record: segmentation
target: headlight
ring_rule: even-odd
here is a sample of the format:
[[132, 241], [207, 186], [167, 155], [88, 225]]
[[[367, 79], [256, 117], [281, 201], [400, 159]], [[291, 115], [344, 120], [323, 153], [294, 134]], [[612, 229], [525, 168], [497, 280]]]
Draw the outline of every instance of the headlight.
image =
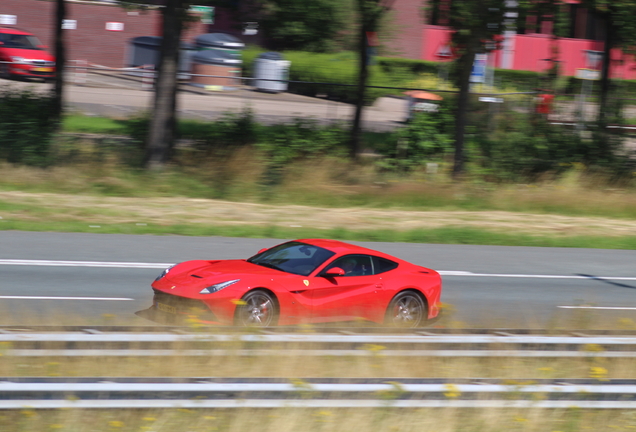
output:
[[30, 62], [26, 59], [22, 57], [16, 56], [11, 56], [11, 58], [12, 62], [17, 63], [28, 63]]
[[169, 273], [170, 269], [171, 269], [175, 266], [173, 265], [164, 270], [155, 280], [156, 281], [158, 281], [164, 277]]
[[220, 283], [207, 287], [200, 291], [200, 294], [209, 294], [217, 292], [227, 287], [240, 281], [239, 279], [235, 280], [232, 280]]

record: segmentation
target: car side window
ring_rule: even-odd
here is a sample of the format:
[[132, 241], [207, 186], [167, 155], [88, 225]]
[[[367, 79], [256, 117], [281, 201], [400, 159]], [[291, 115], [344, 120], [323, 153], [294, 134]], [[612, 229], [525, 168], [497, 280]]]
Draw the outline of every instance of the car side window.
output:
[[327, 270], [336, 267], [343, 269], [345, 273], [344, 277], [353, 276], [365, 276], [373, 274], [373, 266], [371, 256], [365, 255], [346, 255], [346, 256], [339, 258], [324, 269]]
[[374, 270], [374, 274], [378, 274], [390, 271], [398, 267], [398, 263], [387, 259], [374, 256], [373, 259]]

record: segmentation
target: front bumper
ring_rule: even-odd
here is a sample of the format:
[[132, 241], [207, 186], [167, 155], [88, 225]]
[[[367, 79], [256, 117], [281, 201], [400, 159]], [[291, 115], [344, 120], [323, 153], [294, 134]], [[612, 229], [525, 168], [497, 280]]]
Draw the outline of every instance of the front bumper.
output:
[[26, 64], [9, 64], [9, 73], [14, 76], [31, 77], [43, 78], [55, 76], [55, 67], [47, 66], [37, 66]]
[[171, 324], [194, 324], [198, 323], [205, 324], [220, 324], [218, 319], [212, 311], [202, 301], [173, 295], [154, 289], [153, 305], [150, 309], [157, 320], [161, 320]]

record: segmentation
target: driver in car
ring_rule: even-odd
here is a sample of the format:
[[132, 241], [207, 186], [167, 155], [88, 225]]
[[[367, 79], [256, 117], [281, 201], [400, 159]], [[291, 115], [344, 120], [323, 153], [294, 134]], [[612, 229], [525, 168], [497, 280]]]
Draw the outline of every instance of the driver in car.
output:
[[346, 276], [347, 275], [352, 275], [353, 272], [357, 264], [357, 261], [353, 258], [345, 258], [342, 262], [340, 266], [344, 271]]

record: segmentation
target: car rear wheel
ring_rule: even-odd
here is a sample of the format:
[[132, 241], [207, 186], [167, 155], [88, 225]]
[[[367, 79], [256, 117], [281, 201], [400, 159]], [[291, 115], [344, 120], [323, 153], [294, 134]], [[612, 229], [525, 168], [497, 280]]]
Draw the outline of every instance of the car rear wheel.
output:
[[395, 296], [390, 303], [386, 313], [385, 323], [395, 327], [412, 328], [420, 326], [426, 320], [427, 314], [427, 308], [421, 294], [414, 291], [402, 291]]
[[236, 307], [235, 316], [235, 324], [240, 326], [261, 327], [271, 326], [276, 324], [278, 317], [278, 306], [275, 298], [270, 294], [263, 290], [255, 290], [249, 292], [243, 297], [240, 305]]

